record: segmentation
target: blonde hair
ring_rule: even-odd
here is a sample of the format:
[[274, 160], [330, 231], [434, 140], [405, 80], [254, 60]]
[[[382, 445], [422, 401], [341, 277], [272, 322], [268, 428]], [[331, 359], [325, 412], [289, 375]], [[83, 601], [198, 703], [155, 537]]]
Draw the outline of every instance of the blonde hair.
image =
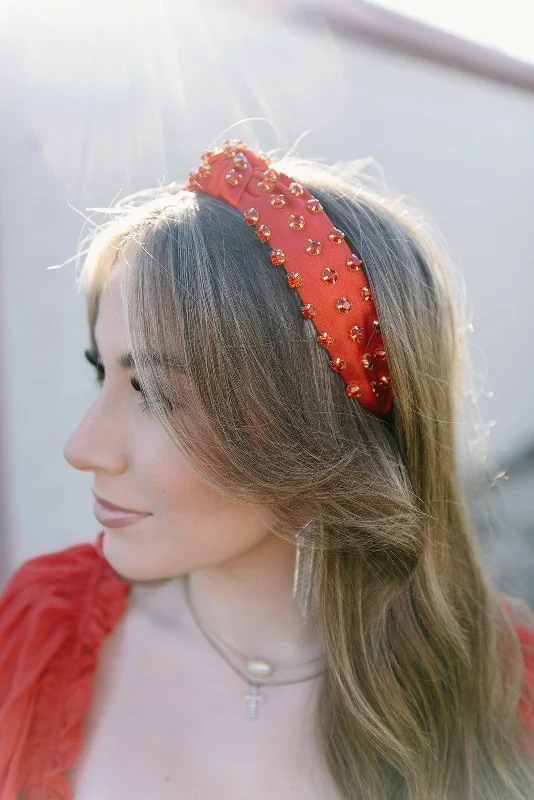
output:
[[318, 716], [326, 763], [342, 797], [361, 800], [525, 800], [534, 797], [533, 738], [518, 719], [517, 707], [523, 684], [523, 664], [517, 636], [495, 588], [484, 571], [460, 469], [462, 362], [465, 357], [461, 311], [457, 311], [438, 239], [405, 202], [366, 186], [357, 165], [328, 166], [287, 156], [272, 165], [299, 181], [321, 200], [328, 217], [362, 258], [376, 304], [395, 394], [390, 418], [377, 418], [345, 395], [343, 379], [328, 366], [328, 353], [317, 345], [314, 323], [300, 315], [300, 296], [288, 287], [283, 269], [271, 267], [266, 246], [258, 241], [237, 210], [210, 196], [183, 191], [175, 184], [127, 196], [111, 210], [114, 216], [92, 232], [80, 282], [87, 295], [90, 332], [92, 337], [102, 288], [119, 256], [126, 322], [137, 374], [151, 410], [198, 474], [221, 492], [265, 509], [278, 522], [272, 532], [294, 542], [294, 531], [308, 518], [315, 518], [314, 622], [324, 641], [326, 669]]

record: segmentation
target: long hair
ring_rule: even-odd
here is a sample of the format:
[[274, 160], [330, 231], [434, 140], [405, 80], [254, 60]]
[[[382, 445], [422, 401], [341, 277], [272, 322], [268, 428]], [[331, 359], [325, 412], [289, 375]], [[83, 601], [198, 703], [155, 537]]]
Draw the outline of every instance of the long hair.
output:
[[284, 270], [270, 265], [266, 245], [259, 242], [238, 211], [218, 199], [185, 191], [173, 184], [127, 196], [112, 209], [113, 215], [90, 234], [80, 282], [87, 296], [91, 337], [105, 281], [119, 258], [126, 323], [138, 379], [154, 415], [200, 477], [221, 492], [265, 510], [273, 533], [294, 542], [295, 531], [310, 517], [318, 523], [309, 529], [316, 549], [313, 618], [324, 644], [326, 667], [317, 715], [325, 761], [342, 797], [361, 800], [523, 800], [534, 797], [533, 740], [517, 715], [523, 684], [523, 662], [513, 623], [484, 568], [466, 497], [459, 456], [462, 436], [462, 365], [465, 361], [463, 322], [436, 235], [415, 217], [411, 205], [368, 186], [355, 165], [330, 167], [286, 155], [272, 166], [296, 179], [318, 197], [332, 223], [343, 230], [352, 249], [362, 257], [377, 309], [394, 391], [394, 408], [385, 419], [373, 415], [345, 394], [343, 379], [328, 366], [328, 353], [317, 344], [314, 324], [302, 316], [300, 298], [286, 283]]

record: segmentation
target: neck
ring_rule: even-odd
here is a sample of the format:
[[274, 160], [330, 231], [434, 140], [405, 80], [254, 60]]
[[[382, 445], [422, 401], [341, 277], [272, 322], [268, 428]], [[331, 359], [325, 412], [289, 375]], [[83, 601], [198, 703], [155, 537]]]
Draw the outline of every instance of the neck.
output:
[[[279, 667], [293, 667], [323, 654], [320, 638], [310, 622], [305, 625], [298, 603], [292, 596], [295, 555], [295, 546], [274, 535], [269, 535], [253, 548], [221, 564], [190, 572], [188, 576], [190, 602], [202, 628], [220, 644], [232, 647], [248, 658], [256, 657], [275, 662]], [[184, 637], [198, 638], [201, 634], [186, 602], [184, 581], [182, 576], [175, 579], [133, 585], [134, 602], [141, 605], [157, 624]]]

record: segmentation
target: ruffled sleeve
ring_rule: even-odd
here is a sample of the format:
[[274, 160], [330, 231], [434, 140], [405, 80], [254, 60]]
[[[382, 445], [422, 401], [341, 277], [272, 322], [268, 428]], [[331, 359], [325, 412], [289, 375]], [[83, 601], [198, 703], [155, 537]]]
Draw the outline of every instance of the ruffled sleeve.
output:
[[523, 656], [524, 674], [524, 689], [519, 703], [518, 710], [519, 715], [525, 727], [534, 735], [534, 631], [521, 622], [515, 621], [514, 626], [517, 633]]
[[0, 799], [8, 800], [70, 800], [68, 785], [63, 774], [74, 762], [82, 740], [82, 717], [90, 703], [92, 676], [97, 662], [97, 652], [105, 635], [110, 632], [123, 613], [130, 584], [117, 574], [102, 555], [102, 530], [94, 543], [83, 543], [27, 560], [10, 577], [0, 597]]

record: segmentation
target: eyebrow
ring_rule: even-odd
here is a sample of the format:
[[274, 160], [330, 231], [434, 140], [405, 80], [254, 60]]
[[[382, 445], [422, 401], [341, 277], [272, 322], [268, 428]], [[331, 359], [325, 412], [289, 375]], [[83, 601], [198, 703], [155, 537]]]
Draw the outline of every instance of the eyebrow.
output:
[[[143, 353], [140, 357], [141, 363], [147, 363], [156, 364], [163, 367], [173, 369], [185, 375], [185, 370], [182, 364], [179, 363], [175, 357], [163, 355], [158, 353]], [[126, 351], [121, 354], [116, 360], [117, 367], [124, 371], [130, 371], [136, 368], [132, 352]], [[100, 366], [103, 367], [98, 349], [93, 348], [84, 350], [84, 355], [91, 364], [96, 367]]]

